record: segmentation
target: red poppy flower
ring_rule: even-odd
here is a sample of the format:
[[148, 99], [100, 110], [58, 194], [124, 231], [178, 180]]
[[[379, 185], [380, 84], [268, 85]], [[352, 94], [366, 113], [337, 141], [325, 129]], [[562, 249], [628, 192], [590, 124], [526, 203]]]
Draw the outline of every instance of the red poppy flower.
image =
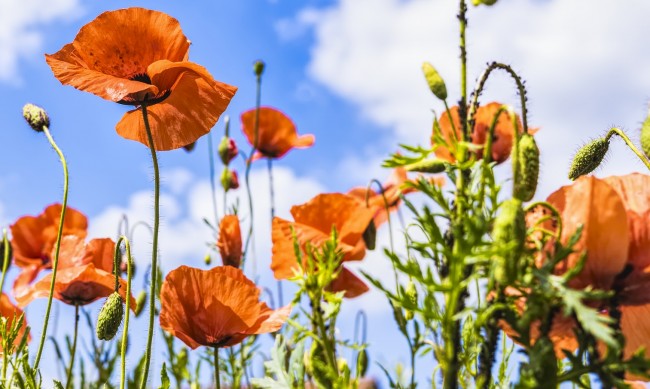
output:
[[[72, 235], [63, 238], [61, 246], [60, 257], [61, 261], [55, 282], [53, 297], [69, 305], [85, 305], [112, 294], [115, 286], [115, 277], [112, 273], [113, 267], [113, 260], [115, 244], [111, 239], [93, 239], [87, 245], [83, 239], [76, 236]], [[52, 274], [50, 273], [31, 286], [26, 287], [15, 295], [18, 305], [24, 307], [36, 298], [48, 297], [52, 278]], [[119, 293], [125, 300], [126, 281], [119, 279]], [[131, 295], [130, 306], [135, 309], [136, 301]]]
[[[365, 255], [365, 245], [363, 241], [363, 233], [368, 226], [375, 213], [374, 209], [367, 208], [362, 202], [353, 197], [338, 193], [319, 195], [303, 205], [291, 207], [291, 213], [296, 222], [291, 222], [277, 217], [273, 218], [272, 233], [273, 246], [271, 268], [276, 279], [287, 279], [301, 273], [301, 267], [296, 261], [292, 228], [302, 248], [308, 243], [313, 247], [318, 247], [330, 239], [332, 228], [336, 229], [339, 241], [339, 249], [343, 255], [342, 261], [361, 260]], [[346, 291], [345, 297], [355, 297], [367, 291], [368, 287], [352, 273], [342, 267], [338, 277], [329, 287], [334, 291]]]
[[[495, 129], [492, 147], [492, 160], [498, 163], [504, 162], [510, 155], [513, 142], [513, 134], [512, 121], [508, 114], [503, 113], [499, 117]], [[502, 105], [501, 103], [494, 102], [479, 107], [475, 115], [475, 124], [473, 132], [470, 135], [471, 142], [476, 145], [484, 146], [486, 140], [486, 136], [488, 132], [494, 116]], [[461, 139], [461, 130], [458, 106], [453, 106], [449, 111], [454, 123], [452, 128], [448, 113], [444, 112], [438, 120], [441, 133], [446, 142], [451, 145], [454, 138], [454, 127], [456, 130], [456, 135], [455, 139]], [[435, 149], [436, 157], [452, 162], [455, 160], [451, 151], [444, 145], [440, 145]], [[523, 132], [523, 126], [518, 116], [517, 118], [519, 131]], [[477, 158], [482, 158], [482, 150], [477, 153]], [[529, 130], [530, 134], [536, 132], [536, 130]]]
[[224, 265], [233, 266], [231, 267], [239, 268], [242, 257], [242, 242], [239, 218], [235, 215], [226, 215], [221, 220], [219, 227], [219, 238], [217, 244]]
[[[110, 101], [136, 106], [147, 104], [155, 150], [172, 150], [188, 145], [209, 132], [227, 107], [237, 88], [214, 80], [205, 68], [188, 61], [190, 43], [183, 33], [177, 20], [162, 12], [138, 8], [129, 8], [102, 13], [94, 20], [82, 27], [72, 43], [66, 45], [57, 53], [46, 56], [46, 60], [58, 80], [62, 83], [93, 94]], [[141, 107], [126, 113], [116, 127], [118, 134], [127, 139], [135, 140], [148, 145]]]
[[264, 303], [259, 301], [260, 289], [238, 269], [228, 266], [216, 267], [210, 270], [202, 270], [185, 266], [181, 266], [168, 274], [162, 285], [160, 298], [161, 302], [160, 323], [161, 327], [181, 340], [194, 350], [199, 346], [220, 347], [229, 347], [237, 344], [250, 335], [273, 332], [280, 329], [291, 312], [291, 305], [275, 310], [271, 309]]
[[[22, 269], [15, 282], [14, 288], [27, 285], [36, 279], [40, 271], [46, 269], [51, 269], [53, 257], [52, 253], [56, 240], [59, 225], [59, 221], [62, 208], [61, 204], [54, 204], [47, 207], [42, 214], [35, 216], [25, 216], [20, 218], [10, 227], [12, 236], [11, 244], [13, 249], [15, 264]], [[75, 235], [84, 240], [87, 234], [87, 218], [80, 212], [72, 208], [67, 207], [62, 233], [66, 235]]]
[[[2, 292], [0, 296], [0, 316], [7, 319], [7, 327], [8, 329], [12, 327], [14, 320], [14, 318], [17, 319], [22, 315], [23, 315], [23, 311], [12, 303], [9, 297], [6, 293]], [[18, 336], [13, 344], [16, 346], [20, 343], [27, 329], [27, 322], [25, 317], [19, 331]]]
[[[315, 136], [310, 134], [298, 136], [295, 125], [290, 118], [280, 111], [270, 107], [261, 107], [259, 111], [259, 120], [257, 145], [257, 151], [253, 157], [253, 161], [265, 157], [273, 159], [280, 158], [293, 148], [304, 148], [312, 146], [315, 140]], [[245, 112], [241, 115], [242, 129], [249, 142], [253, 145], [255, 141], [255, 114], [256, 110], [254, 109]]]

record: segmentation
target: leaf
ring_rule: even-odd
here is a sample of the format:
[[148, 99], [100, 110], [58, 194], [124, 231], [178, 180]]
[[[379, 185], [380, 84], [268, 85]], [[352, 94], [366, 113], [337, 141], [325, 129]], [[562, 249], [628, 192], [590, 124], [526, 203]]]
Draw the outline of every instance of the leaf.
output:
[[164, 361], [163, 364], [161, 371], [161, 385], [158, 389], [169, 389], [170, 387], [170, 380], [167, 374], [166, 364]]

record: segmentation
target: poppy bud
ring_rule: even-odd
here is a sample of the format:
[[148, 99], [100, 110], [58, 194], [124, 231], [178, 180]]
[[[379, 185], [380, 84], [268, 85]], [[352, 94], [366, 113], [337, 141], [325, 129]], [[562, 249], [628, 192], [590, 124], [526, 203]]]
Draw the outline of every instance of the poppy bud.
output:
[[374, 250], [376, 246], [376, 238], [377, 232], [376, 225], [374, 221], [375, 220], [371, 220], [369, 224], [364, 231], [362, 237], [367, 249], [370, 250]]
[[265, 64], [263, 61], [259, 60], [258, 60], [254, 62], [253, 66], [254, 74], [258, 77], [260, 77], [263, 73], [265, 68]]
[[447, 96], [447, 92], [445, 82], [434, 67], [429, 62], [424, 62], [422, 66], [422, 70], [430, 89], [435, 96], [441, 100], [446, 100]]
[[96, 329], [96, 333], [99, 340], [111, 340], [117, 332], [124, 316], [124, 309], [122, 297], [117, 292], [113, 292], [107, 299], [99, 314]]
[[7, 242], [8, 243], [6, 247], [5, 246], [3, 240], [0, 240], [0, 272], [4, 267], [5, 250], [8, 250], [8, 254], [7, 259], [8, 257], [7, 270], [11, 266], [13, 253], [11, 243]]
[[640, 136], [641, 146], [643, 151], [646, 156], [650, 158], [650, 113], [643, 123], [642, 127], [641, 128], [641, 138]]
[[220, 142], [218, 149], [218, 153], [221, 160], [224, 165], [228, 165], [238, 154], [238, 149], [235, 141], [227, 136], [224, 136]]
[[134, 312], [136, 317], [140, 317], [139, 316], [143, 311], [144, 307], [146, 303], [146, 299], [147, 295], [145, 291], [143, 289], [138, 295], [136, 299], [136, 305], [135, 310]]
[[38, 132], [42, 132], [44, 129], [44, 127], [50, 127], [50, 122], [49, 117], [46, 111], [42, 108], [38, 106], [27, 103], [23, 108], [23, 116], [30, 126], [33, 129]]
[[417, 162], [406, 165], [403, 167], [408, 171], [412, 172], [431, 173], [440, 173], [445, 171], [445, 164], [443, 160], [437, 159], [426, 159]]
[[568, 178], [574, 180], [583, 175], [588, 174], [598, 167], [603, 160], [608, 150], [609, 144], [609, 140], [605, 138], [599, 138], [587, 144], [577, 151], [574, 157], [569, 171]]
[[210, 254], [208, 252], [204, 258], [204, 262], [206, 266], [210, 266], [212, 261]]
[[495, 218], [492, 234], [492, 238], [497, 246], [509, 246], [501, 249], [505, 252], [498, 256], [493, 263], [495, 267], [495, 279], [501, 284], [506, 285], [512, 282], [516, 277], [518, 260], [522, 253], [526, 234], [525, 214], [522, 208], [522, 204], [519, 199], [514, 198], [504, 201], [500, 206], [500, 214]]
[[226, 192], [231, 189], [236, 189], [239, 187], [239, 183], [238, 179], [237, 172], [226, 168], [222, 171], [221, 178], [221, 183], [223, 188]]
[[359, 373], [359, 377], [363, 377], [366, 373], [368, 368], [369, 362], [368, 353], [367, 355], [367, 351], [364, 347], [364, 349], [360, 351], [357, 357], [357, 368]]
[[345, 374], [344, 372], [349, 372], [349, 367], [346, 359], [341, 357], [337, 359], [337, 366], [340, 373]]
[[514, 183], [515, 193], [515, 197], [523, 201], [530, 201], [535, 194], [538, 182], [539, 168], [539, 150], [533, 136], [529, 134], [523, 134], [519, 141], [519, 153], [518, 157], [519, 173], [518, 181]]

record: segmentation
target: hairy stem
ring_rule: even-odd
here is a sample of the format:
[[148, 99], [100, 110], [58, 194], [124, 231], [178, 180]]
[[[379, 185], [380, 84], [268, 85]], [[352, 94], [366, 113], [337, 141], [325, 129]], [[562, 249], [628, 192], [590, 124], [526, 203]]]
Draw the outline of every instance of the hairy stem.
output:
[[74, 365], [77, 343], [78, 333], [79, 311], [79, 305], [75, 303], [75, 323], [74, 330], [73, 341], [70, 359], [69, 366], [67, 370], [67, 374], [66, 389], [71, 389], [74, 378], [72, 374]]

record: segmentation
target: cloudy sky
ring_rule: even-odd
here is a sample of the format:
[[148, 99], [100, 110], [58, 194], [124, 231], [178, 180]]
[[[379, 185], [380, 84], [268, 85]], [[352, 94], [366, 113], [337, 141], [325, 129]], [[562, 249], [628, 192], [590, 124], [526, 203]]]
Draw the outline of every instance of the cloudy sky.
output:
[[[55, 52], [73, 39], [80, 27], [105, 10], [131, 6], [159, 9], [177, 18], [192, 43], [190, 59], [208, 68], [216, 79], [240, 87], [227, 112], [233, 119], [234, 137], [244, 149], [248, 148], [239, 131], [239, 113], [254, 106], [253, 60], [262, 59], [267, 63], [262, 95], [262, 104], [275, 106], [292, 117], [301, 133], [315, 133], [316, 143], [312, 149], [293, 151], [276, 164], [276, 194], [278, 215], [287, 217], [289, 208], [325, 191], [343, 191], [389, 175], [379, 167], [381, 160], [396, 149], [398, 143], [427, 144], [434, 109], [441, 112], [441, 104], [432, 97], [419, 71], [422, 61], [431, 61], [446, 79], [452, 102], [459, 98], [456, 1], [448, 0], [249, 0], [225, 2], [189, 2], [53, 0], [0, 0], [0, 164], [0, 222], [5, 226], [24, 214], [37, 214], [49, 204], [60, 201], [62, 171], [45, 139], [27, 128], [20, 114], [23, 103], [32, 102], [47, 108], [52, 120], [52, 133], [67, 156], [71, 173], [70, 205], [89, 215], [92, 236], [113, 236], [123, 212], [133, 220], [151, 221], [152, 171], [147, 149], [143, 145], [120, 138], [113, 129], [126, 108], [64, 86], [53, 77], [42, 54]], [[644, 0], [617, 2], [605, 0], [501, 0], [494, 8], [470, 8], [468, 36], [470, 82], [477, 78], [488, 61], [496, 60], [511, 64], [528, 83], [530, 124], [541, 128], [537, 136], [542, 152], [542, 175], [537, 198], [541, 199], [566, 182], [566, 171], [572, 152], [586, 141], [604, 133], [611, 125], [621, 126], [634, 140], [647, 111], [650, 88], [650, 51], [648, 47], [650, 4]], [[208, 171], [207, 141], [202, 138], [191, 155], [181, 150], [161, 153], [163, 189], [162, 265], [167, 271], [181, 264], [200, 266], [210, 234], [200, 218], [212, 216]], [[258, 230], [256, 241], [257, 266], [248, 272], [273, 287], [267, 268], [270, 250], [267, 177], [263, 164], [253, 169], [252, 180]], [[374, 359], [390, 367], [407, 360], [393, 328], [384, 324], [372, 326], [368, 339], [377, 351]], [[642, 171], [642, 165], [615, 139], [612, 154], [597, 176]], [[375, 292], [347, 304], [345, 316], [351, 318], [360, 307], [368, 311], [373, 322], [387, 323], [386, 302]], [[506, 76], [495, 75], [482, 98], [484, 103], [494, 100], [519, 106], [515, 88]], [[386, 259], [374, 252], [359, 267], [378, 275], [387, 269]], [[135, 241], [140, 266], [146, 264], [149, 237], [141, 230]], [[28, 319], [38, 323], [43, 307], [37, 303], [29, 311]], [[341, 335], [351, 337], [351, 325], [342, 324]], [[214, 130], [219, 138], [224, 125], [220, 121]], [[62, 316], [73, 314], [69, 307], [61, 307]]]

